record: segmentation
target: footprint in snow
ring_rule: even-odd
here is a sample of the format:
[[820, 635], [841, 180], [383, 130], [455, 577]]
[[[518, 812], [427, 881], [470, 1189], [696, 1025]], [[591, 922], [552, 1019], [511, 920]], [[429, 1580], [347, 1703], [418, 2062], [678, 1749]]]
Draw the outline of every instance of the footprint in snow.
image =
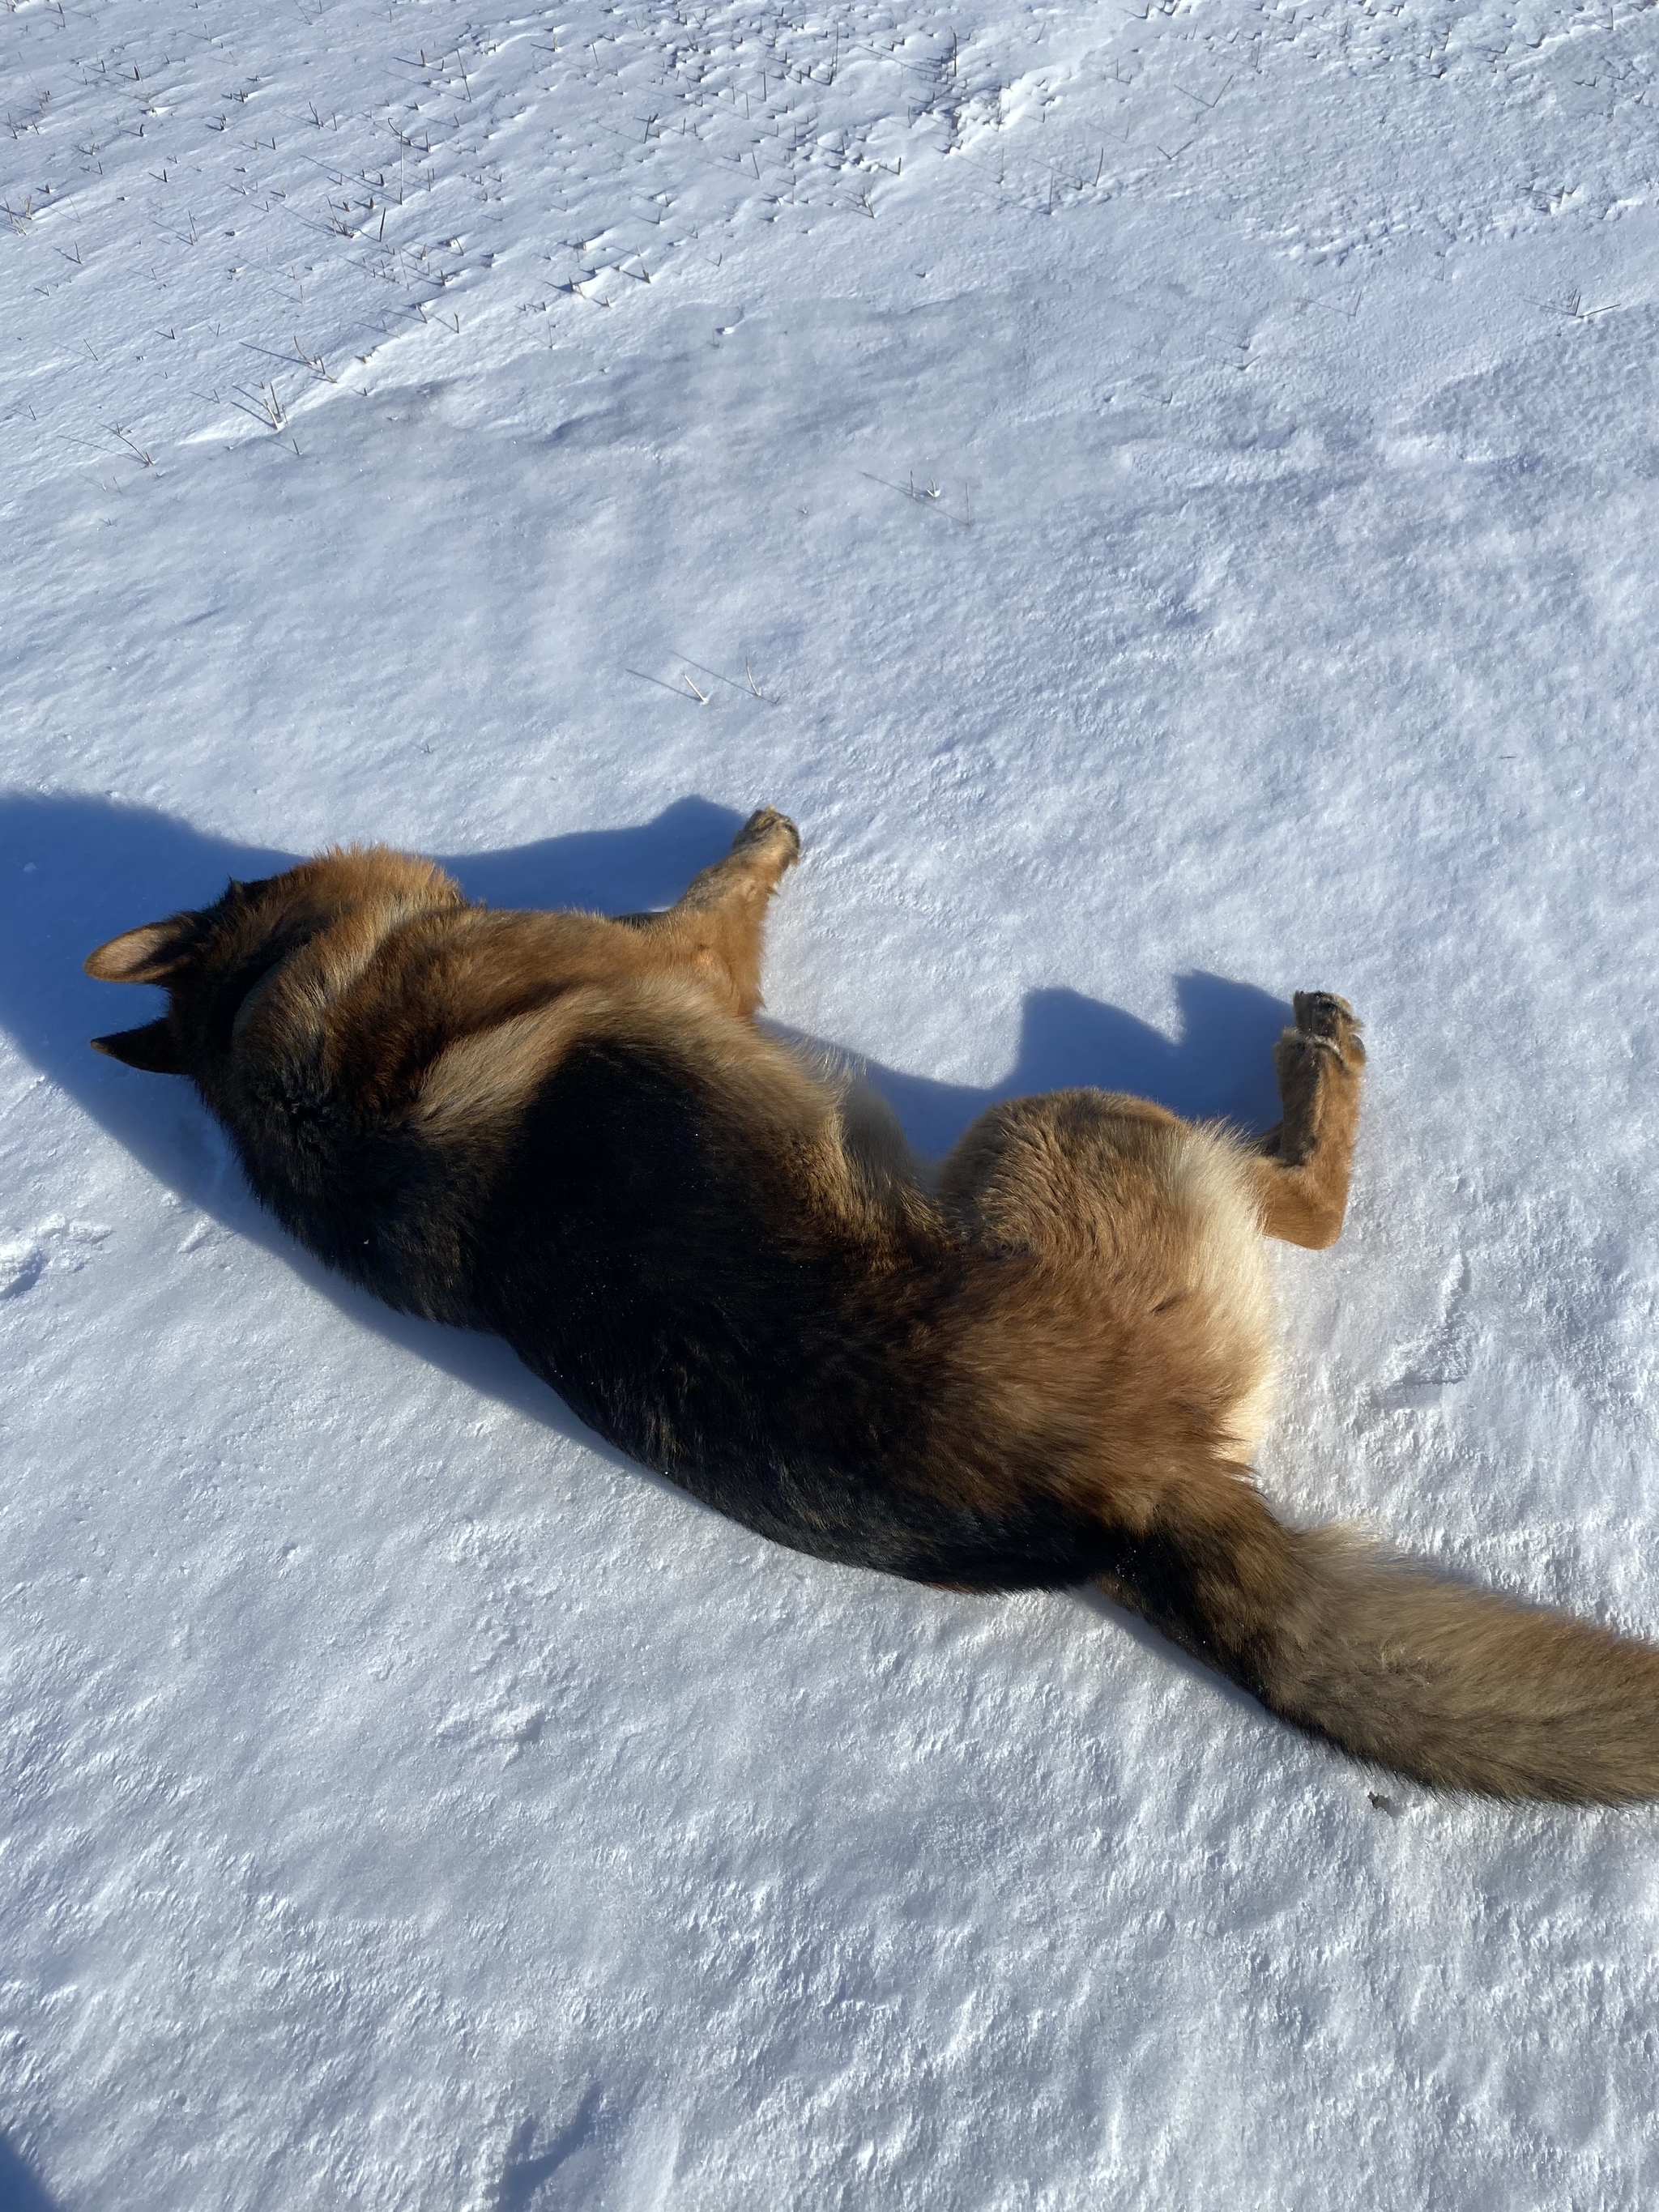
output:
[[0, 1242], [0, 1301], [23, 1295], [37, 1282], [46, 1266], [46, 1257], [44, 1249], [26, 1237]]
[[109, 1228], [94, 1224], [54, 1218], [42, 1224], [35, 1232], [0, 1241], [0, 1301], [23, 1295], [33, 1287], [51, 1264], [69, 1273], [81, 1271], [95, 1249], [112, 1233]]
[[1392, 1377], [1378, 1387], [1377, 1402], [1386, 1408], [1397, 1409], [1434, 1404], [1443, 1389], [1465, 1381], [1472, 1368], [1477, 1341], [1476, 1330], [1467, 1310], [1471, 1272], [1466, 1255], [1457, 1255], [1442, 1291], [1440, 1316], [1434, 1328], [1399, 1353]]
[[440, 1744], [456, 1744], [477, 1750], [495, 1750], [504, 1753], [508, 1763], [540, 1739], [547, 1721], [546, 1707], [534, 1703], [511, 1705], [502, 1699], [492, 1705], [454, 1707], [439, 1724], [434, 1735]]

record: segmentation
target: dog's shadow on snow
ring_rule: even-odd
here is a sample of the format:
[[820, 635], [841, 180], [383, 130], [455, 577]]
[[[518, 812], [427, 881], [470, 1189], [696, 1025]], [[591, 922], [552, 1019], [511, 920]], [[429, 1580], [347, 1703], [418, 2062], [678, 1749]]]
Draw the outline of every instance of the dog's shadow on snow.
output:
[[31, 2167], [13, 2147], [5, 2131], [0, 2130], [0, 2212], [56, 2212], [55, 2201], [49, 2197]]
[[[161, 1007], [160, 992], [113, 989], [85, 978], [81, 963], [90, 948], [131, 926], [216, 899], [230, 876], [253, 879], [289, 866], [298, 855], [233, 843], [159, 812], [91, 796], [0, 793], [0, 896], [5, 951], [0, 963], [0, 1021], [27, 1058], [182, 1200], [275, 1251], [358, 1324], [414, 1350], [477, 1389], [616, 1458], [497, 1340], [401, 1316], [325, 1272], [258, 1206], [196, 1095], [176, 1079], [137, 1073], [88, 1050], [90, 1036], [143, 1022]], [[866, 1077], [890, 1101], [919, 1151], [939, 1154], [995, 1099], [1079, 1085], [1136, 1092], [1188, 1116], [1223, 1116], [1247, 1127], [1264, 1127], [1278, 1115], [1269, 1048], [1291, 1012], [1267, 992], [1196, 973], [1177, 981], [1182, 1032], [1175, 1041], [1127, 1013], [1060, 988], [1028, 994], [1017, 1061], [1002, 1082], [985, 1091], [864, 1062]], [[441, 856], [468, 894], [499, 907], [571, 907], [620, 914], [671, 904], [696, 871], [723, 854], [741, 817], [698, 798], [686, 798], [638, 827], [569, 834], [495, 853]]]

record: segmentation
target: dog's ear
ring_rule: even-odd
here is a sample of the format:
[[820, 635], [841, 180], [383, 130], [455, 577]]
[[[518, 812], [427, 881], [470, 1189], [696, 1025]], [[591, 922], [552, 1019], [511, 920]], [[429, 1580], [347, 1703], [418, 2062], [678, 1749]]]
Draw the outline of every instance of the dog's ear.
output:
[[143, 1026], [91, 1040], [92, 1048], [135, 1068], [160, 1073], [176, 1074], [184, 1073], [166, 1017]]
[[134, 928], [105, 943], [88, 956], [83, 964], [86, 974], [97, 980], [136, 983], [165, 983], [184, 963], [191, 945], [190, 917], [180, 916]]

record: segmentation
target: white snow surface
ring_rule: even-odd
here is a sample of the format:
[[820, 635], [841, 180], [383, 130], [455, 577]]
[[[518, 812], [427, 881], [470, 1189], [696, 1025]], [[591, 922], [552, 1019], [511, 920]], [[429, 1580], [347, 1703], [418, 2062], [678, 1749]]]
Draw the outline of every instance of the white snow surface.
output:
[[1544, 0], [898, 5], [382, 0], [9, 0], [0, 26], [5, 189], [0, 1218], [0, 2199], [10, 2212], [852, 2207], [1636, 2208], [1659, 2202], [1659, 1814], [1502, 1808], [1407, 1789], [1297, 1737], [1101, 1602], [1064, 1594], [997, 1603], [883, 1581], [771, 1549], [608, 1452], [493, 1343], [399, 1320], [327, 1278], [260, 1215], [191, 1095], [86, 1050], [152, 1004], [82, 977], [90, 945], [337, 838], [434, 851], [493, 902], [665, 904], [757, 803], [787, 808], [807, 845], [777, 904], [767, 988], [778, 1022], [860, 1057], [931, 1150], [998, 1095], [1091, 1082], [1261, 1126], [1273, 1114], [1268, 1049], [1294, 986], [1340, 989], [1368, 1018], [1372, 1077], [1348, 1231], [1330, 1254], [1275, 1253], [1287, 1372], [1261, 1480], [1293, 1518], [1360, 1517], [1455, 1572], [1659, 1632], [1656, 679], [1659, 676], [1659, 9]]

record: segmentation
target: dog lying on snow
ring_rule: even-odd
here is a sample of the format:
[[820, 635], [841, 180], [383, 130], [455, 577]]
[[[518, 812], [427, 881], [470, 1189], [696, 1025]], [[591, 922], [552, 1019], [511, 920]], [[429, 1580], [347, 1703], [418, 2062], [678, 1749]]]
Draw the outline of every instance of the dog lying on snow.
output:
[[189, 1076], [228, 1129], [256, 1193], [323, 1260], [403, 1310], [501, 1334], [601, 1436], [759, 1533], [819, 1557], [969, 1590], [1002, 1591], [1093, 1582], [1298, 1727], [1419, 1780], [1509, 1796], [1613, 1802], [1659, 1795], [1659, 1649], [1434, 1577], [1334, 1530], [1294, 1531], [1275, 1518], [1247, 1472], [1272, 1407], [1275, 1352], [1261, 1237], [1323, 1248], [1341, 1229], [1365, 1054], [1351, 1008], [1329, 994], [1299, 994], [1276, 1054], [1284, 1120], [1255, 1146], [1134, 1098], [1079, 1089], [994, 1106], [935, 1171], [922, 1171], [878, 1101], [826, 1080], [756, 1024], [765, 910], [800, 843], [791, 822], [764, 809], [667, 912], [612, 919], [470, 905], [435, 865], [381, 848], [337, 851], [104, 944], [85, 963], [94, 978], [167, 987], [162, 1018], [94, 1043], [133, 1067]]

